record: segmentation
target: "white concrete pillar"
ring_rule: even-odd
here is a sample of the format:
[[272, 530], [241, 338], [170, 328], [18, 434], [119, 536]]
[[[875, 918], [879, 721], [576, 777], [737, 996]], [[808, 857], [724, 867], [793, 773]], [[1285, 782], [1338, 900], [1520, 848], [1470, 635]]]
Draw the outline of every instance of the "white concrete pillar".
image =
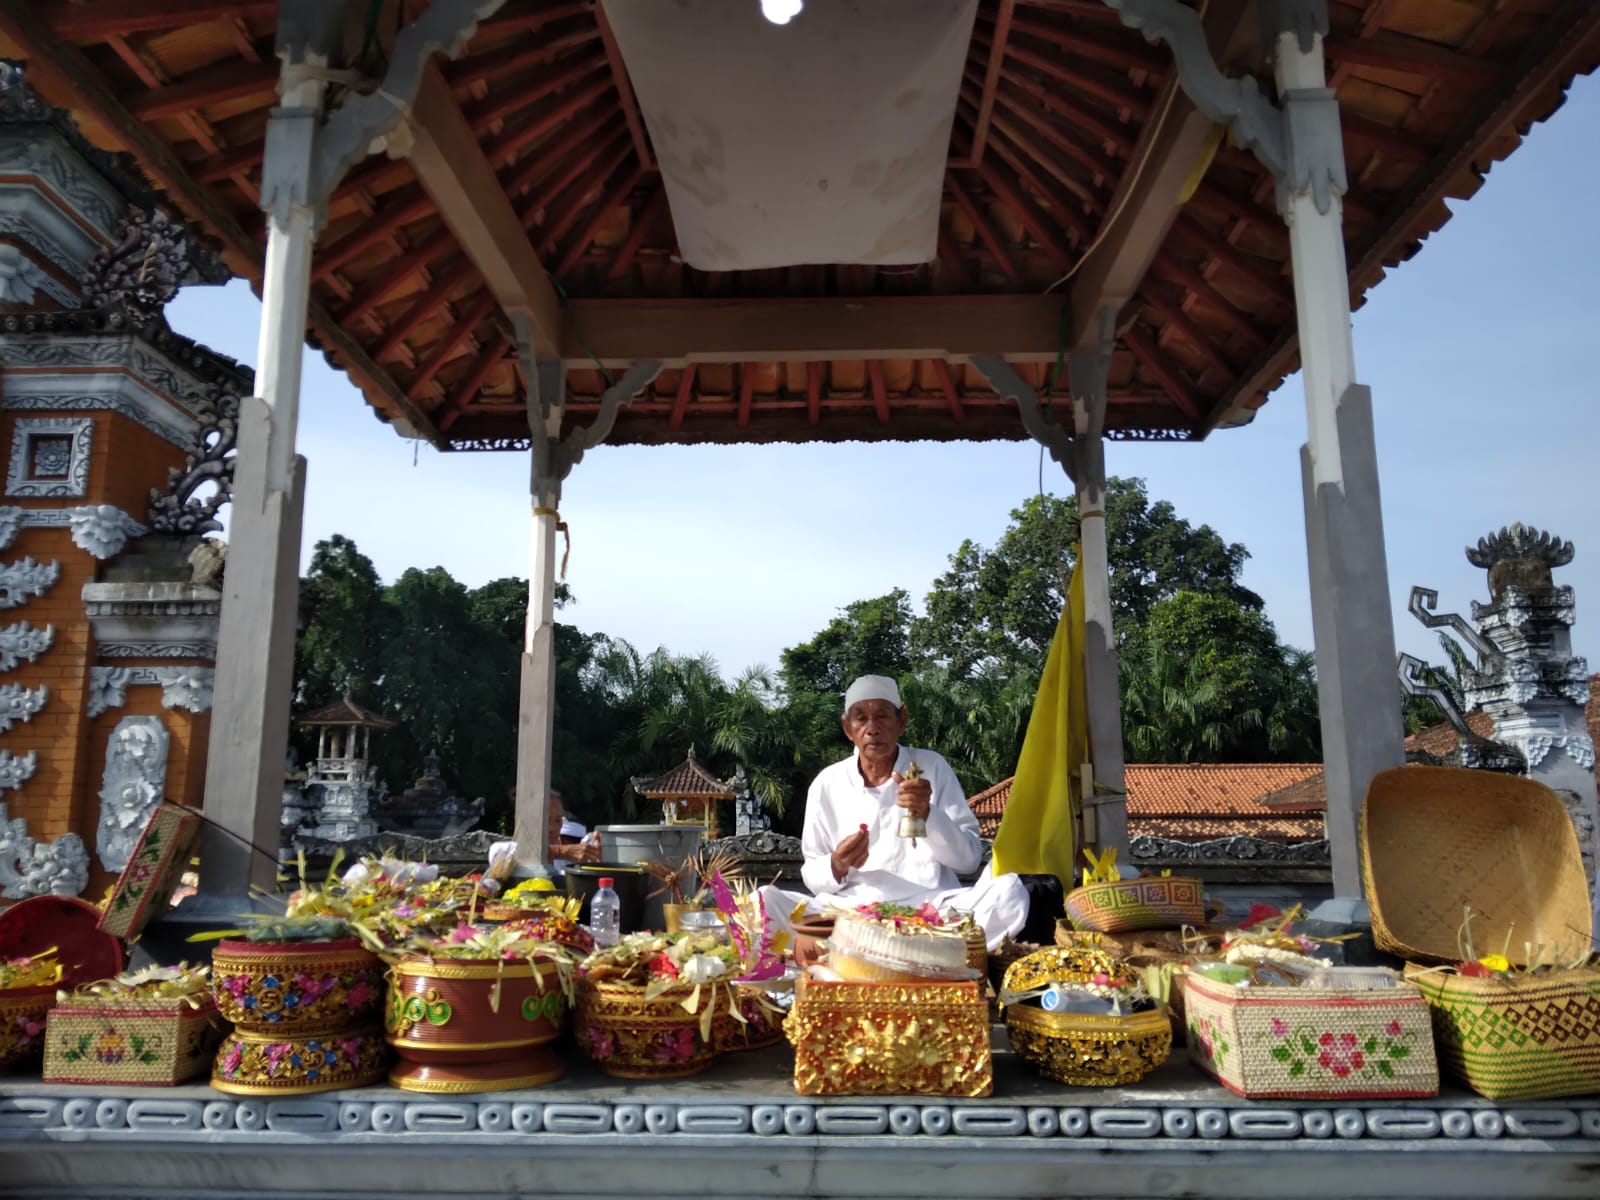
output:
[[1089, 744], [1098, 795], [1084, 797], [1087, 837], [1099, 848], [1117, 847], [1120, 861], [1129, 862], [1126, 798], [1117, 794], [1124, 788], [1124, 757], [1120, 702], [1120, 684], [1110, 592], [1105, 513], [1105, 476], [1103, 434], [1085, 431], [1076, 437], [1077, 461], [1076, 485], [1080, 522], [1080, 567], [1084, 579], [1085, 686], [1089, 715]]
[[[292, 694], [305, 462], [294, 450], [317, 213], [308, 198], [275, 211], [269, 207], [255, 395], [242, 403], [231, 513], [204, 801], [208, 823], [201, 846], [200, 891], [210, 893], [245, 893], [252, 885], [270, 889], [274, 884]], [[312, 141], [268, 138], [264, 174], [269, 177], [310, 179]], [[286, 77], [281, 109], [316, 113], [322, 102], [324, 83], [311, 78]]]
[[1340, 196], [1345, 180], [1337, 108], [1326, 88], [1322, 37], [1314, 33], [1306, 50], [1297, 32], [1280, 34], [1275, 41], [1275, 72], [1291, 147], [1289, 180], [1280, 183], [1279, 202], [1289, 231], [1308, 432], [1302, 457], [1321, 726], [1326, 769], [1327, 819], [1336, 898], [1360, 898], [1359, 819], [1366, 788], [1373, 774], [1405, 761], [1370, 392], [1356, 381]]

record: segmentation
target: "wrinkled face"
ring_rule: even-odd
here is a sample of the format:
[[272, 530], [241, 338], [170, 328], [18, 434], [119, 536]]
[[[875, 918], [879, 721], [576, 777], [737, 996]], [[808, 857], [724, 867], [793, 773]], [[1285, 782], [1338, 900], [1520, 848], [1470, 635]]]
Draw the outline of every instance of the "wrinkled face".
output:
[[560, 793], [552, 791], [549, 798], [549, 808], [547, 840], [551, 845], [560, 842], [560, 830], [565, 817], [564, 810]]
[[907, 724], [907, 714], [905, 708], [896, 708], [886, 700], [875, 699], [856, 702], [840, 721], [845, 735], [862, 754], [870, 758], [880, 758], [893, 751]]

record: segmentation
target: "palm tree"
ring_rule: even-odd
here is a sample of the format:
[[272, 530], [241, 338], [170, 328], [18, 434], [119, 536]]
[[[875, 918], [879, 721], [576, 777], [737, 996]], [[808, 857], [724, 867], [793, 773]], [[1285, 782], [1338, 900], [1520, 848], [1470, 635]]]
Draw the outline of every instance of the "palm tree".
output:
[[1215, 680], [1201, 678], [1193, 663], [1185, 663], [1156, 639], [1132, 640], [1122, 660], [1122, 694], [1123, 732], [1130, 762], [1184, 762], [1213, 761], [1245, 731], [1259, 729], [1265, 723], [1261, 710], [1253, 705], [1225, 713], [1217, 711], [1220, 689]]

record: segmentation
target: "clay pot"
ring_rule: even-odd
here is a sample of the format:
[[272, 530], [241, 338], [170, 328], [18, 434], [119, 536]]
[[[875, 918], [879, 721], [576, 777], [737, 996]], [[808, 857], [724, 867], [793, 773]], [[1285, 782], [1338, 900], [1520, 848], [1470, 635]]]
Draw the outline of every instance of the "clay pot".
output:
[[646, 1000], [644, 987], [579, 980], [575, 1036], [580, 1049], [606, 1073], [618, 1078], [641, 1079], [681, 1078], [698, 1074], [710, 1066], [715, 1057], [715, 1045], [700, 1036], [700, 1016], [687, 1013], [681, 1006], [689, 988], [676, 989]]
[[47, 1013], [56, 1003], [57, 985], [44, 985], [13, 988], [0, 991], [0, 1071], [15, 1069], [38, 1059], [44, 1050]]
[[370, 1028], [300, 1036], [288, 1034], [260, 1035], [237, 1030], [227, 1036], [216, 1054], [210, 1083], [216, 1090], [239, 1095], [296, 1095], [364, 1086], [381, 1080], [388, 1064], [388, 1050], [380, 1030]]
[[212, 957], [214, 993], [220, 1014], [243, 1032], [298, 1037], [376, 1025], [384, 995], [383, 968], [378, 958], [354, 939], [315, 942], [254, 943], [240, 940], [219, 941]]
[[556, 967], [552, 962], [455, 960], [408, 956], [397, 962], [391, 975], [385, 1021], [386, 1036], [400, 1058], [390, 1075], [392, 1085], [408, 1091], [456, 1094], [530, 1087], [552, 1082], [564, 1074], [565, 1064], [548, 1047], [559, 1035], [568, 1009]]

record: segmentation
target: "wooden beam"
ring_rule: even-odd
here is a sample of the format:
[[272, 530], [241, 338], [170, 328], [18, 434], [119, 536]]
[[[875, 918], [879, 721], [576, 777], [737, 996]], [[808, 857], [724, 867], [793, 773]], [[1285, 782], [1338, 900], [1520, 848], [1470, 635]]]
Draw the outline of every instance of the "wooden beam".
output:
[[1015, 362], [1054, 362], [1059, 345], [1062, 297], [1030, 294], [1013, 296], [905, 297], [875, 296], [791, 300], [719, 299], [625, 301], [573, 299], [566, 307], [572, 326], [560, 353], [569, 366], [593, 366], [590, 354], [608, 369], [643, 360], [658, 360], [675, 367], [691, 362], [736, 363], [753, 361], [816, 362], [846, 360], [947, 358], [964, 363], [972, 355], [1001, 354]]
[[128, 97], [124, 105], [135, 119], [146, 121], [199, 109], [207, 105], [250, 97], [272, 96], [276, 94], [280, 67], [276, 57], [256, 64], [239, 61], [228, 61], [185, 77], [171, 84]]
[[1159, 383], [1176, 405], [1193, 421], [1200, 421], [1201, 406], [1192, 387], [1176, 371], [1169, 367], [1163, 354], [1136, 329], [1130, 328], [1122, 334], [1121, 340], [1141, 363], [1146, 374]]
[[495, 51], [469, 56], [446, 66], [443, 73], [453, 88], [460, 88], [479, 80], [558, 58], [564, 51], [585, 43], [598, 36], [598, 31], [591, 26], [581, 26], [571, 32], [550, 40], [536, 39], [519, 39]]
[[459, 313], [455, 314], [453, 324], [444, 337], [432, 350], [428, 358], [407, 386], [407, 394], [416, 401], [439, 370], [455, 356], [458, 348], [489, 315], [495, 309], [496, 299], [491, 292], [484, 291]]
[[[534, 78], [533, 86], [520, 89], [506, 87], [464, 110], [469, 125], [475, 133], [482, 133], [496, 122], [520, 112], [548, 96], [574, 86], [606, 67], [602, 58], [588, 58], [573, 64], [562, 71], [539, 72]], [[452, 83], [452, 89], [460, 86]]]
[[554, 286], [529, 242], [513, 207], [436, 66], [429, 65], [406, 123], [413, 136], [409, 157], [421, 184], [504, 310], [528, 315], [534, 332], [536, 352], [546, 357], [555, 354], [563, 339], [563, 316]]
[[669, 428], [676, 430], [681, 427], [694, 386], [697, 373], [697, 364], [689, 363], [681, 372], [673, 403], [669, 424]]
[[511, 340], [504, 332], [496, 334], [481, 352], [478, 360], [468, 374], [455, 387], [448, 398], [446, 411], [439, 418], [440, 432], [447, 432], [471, 401], [480, 391], [489, 374], [503, 361], [511, 345]]
[[809, 425], [813, 427], [819, 425], [821, 412], [821, 376], [822, 364], [810, 361], [806, 366], [807, 388], [807, 420]]
[[988, 58], [973, 130], [970, 165], [980, 167], [983, 159], [996, 91], [1003, 68], [1015, 0], [999, 0], [999, 4], [993, 34], [990, 40]]
[[259, 166], [264, 154], [264, 138], [235, 148], [198, 164], [195, 177], [201, 184], [211, 184], [229, 179], [235, 175], [253, 170]]
[[419, 325], [448, 302], [450, 296], [477, 273], [474, 263], [467, 257], [453, 259], [450, 266], [435, 276], [429, 287], [399, 317], [384, 323], [382, 338], [370, 348], [374, 358], [381, 361], [389, 357]]
[[255, 18], [273, 15], [277, 9], [277, 0], [99, 0], [88, 6], [72, 0], [58, 0], [48, 5], [39, 5], [39, 18], [56, 36], [70, 41], [89, 42], [136, 33], [161, 31], [232, 18]]
[[966, 420], [962, 401], [947, 362], [941, 358], [933, 359], [933, 368], [945, 397], [953, 421], [957, 424], [962, 424]]
[[882, 362], [876, 359], [867, 361], [867, 370], [876, 418], [880, 425], [889, 425], [891, 417]]
[[[1155, 111], [1162, 115], [1146, 124], [1131, 161], [1144, 164], [1140, 171], [1126, 170], [1114, 191], [1091, 251], [1080, 260], [1071, 284], [1067, 344], [1071, 350], [1095, 350], [1100, 336], [1100, 313], [1105, 309], [1119, 310], [1132, 298], [1179, 213], [1186, 183], [1201, 164], [1215, 133], [1215, 125], [1184, 96], [1175, 75], [1164, 86]], [[1248, 0], [1220, 0], [1212, 5], [1205, 19], [1213, 49], [1225, 51], [1254, 22]]]
[[558, 280], [564, 278], [588, 250], [598, 228], [611, 210], [621, 205], [637, 184], [644, 172], [642, 167], [635, 163], [619, 173], [611, 188], [594, 203], [590, 218], [560, 258], [554, 272]]
[[1101, 30], [1096, 37], [1085, 37], [1068, 28], [1052, 25], [1028, 17], [1019, 17], [1015, 24], [1015, 32], [1049, 43], [1084, 62], [1112, 66], [1125, 71], [1142, 71], [1159, 78], [1171, 67], [1170, 57], [1162, 48], [1153, 47], [1131, 32], [1126, 37]]
[[441, 227], [425, 238], [405, 254], [388, 265], [381, 274], [364, 282], [351, 296], [338, 315], [341, 323], [349, 325], [361, 319], [374, 308], [385, 301], [410, 278], [454, 245], [453, 233], [446, 227]]
[[434, 203], [420, 187], [409, 185], [391, 194], [386, 204], [371, 216], [358, 222], [348, 234], [322, 249], [315, 256], [312, 270], [314, 280], [324, 280], [344, 264], [367, 249], [388, 238], [402, 227], [427, 215], [434, 210]]
[[[0, 35], [8, 38], [29, 60], [29, 79], [49, 101], [95, 121], [120, 148], [132, 154], [152, 184], [164, 190], [189, 220], [221, 243], [224, 258], [231, 271], [250, 280], [259, 291], [262, 278], [262, 251], [213, 191], [195, 181], [190, 169], [152, 128], [134, 118], [83, 54], [56, 35], [28, 5], [0, 4]], [[373, 361], [353, 334], [341, 327], [314, 296], [308, 310], [310, 329], [327, 352], [343, 366], [376, 407], [409, 424], [421, 436], [443, 449], [444, 441], [424, 410], [411, 402], [388, 372]]]
[[604, 6], [597, 3], [594, 9], [594, 15], [610, 69], [639, 163], [646, 169], [653, 167], [654, 162], [637, 100], [624, 61], [610, 25]]
[[1502, 66], [1489, 60], [1466, 55], [1428, 40], [1390, 32], [1379, 32], [1370, 37], [1328, 36], [1323, 43], [1327, 57], [1341, 63], [1393, 71], [1428, 80], [1445, 77], [1472, 88], [1492, 85], [1500, 79]]

